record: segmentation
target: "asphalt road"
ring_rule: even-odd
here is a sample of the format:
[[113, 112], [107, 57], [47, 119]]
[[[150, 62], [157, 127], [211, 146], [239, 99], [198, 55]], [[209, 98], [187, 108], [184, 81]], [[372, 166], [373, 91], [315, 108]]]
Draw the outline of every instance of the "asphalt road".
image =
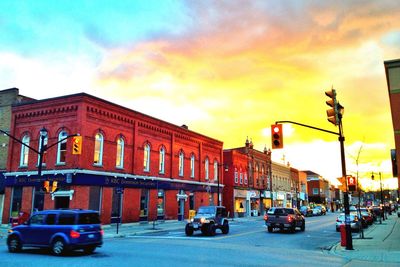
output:
[[91, 255], [85, 255], [80, 252], [74, 252], [67, 256], [57, 257], [47, 254], [46, 251], [34, 249], [25, 249], [22, 253], [14, 254], [8, 253], [4, 242], [0, 247], [0, 266], [125, 266], [242, 266], [280, 266], [285, 265], [308, 266], [312, 265], [319, 266], [323, 263], [327, 266], [342, 266], [346, 263], [345, 259], [328, 254], [326, 250], [340, 241], [340, 234], [335, 231], [336, 214], [329, 214], [325, 216], [306, 218], [306, 232], [297, 231], [295, 234], [283, 232], [268, 233], [261, 218], [256, 220], [244, 222], [233, 221], [230, 225], [230, 233], [226, 236], [217, 231], [217, 235], [213, 237], [204, 237], [199, 233], [189, 237], [185, 236], [184, 229], [140, 236], [129, 236], [125, 238], [115, 238], [105, 239], [104, 245]]

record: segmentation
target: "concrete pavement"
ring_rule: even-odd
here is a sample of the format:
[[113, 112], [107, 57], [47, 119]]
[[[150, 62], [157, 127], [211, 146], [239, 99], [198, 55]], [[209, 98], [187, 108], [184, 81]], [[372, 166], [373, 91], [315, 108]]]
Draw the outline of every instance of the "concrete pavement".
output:
[[[382, 224], [376, 223], [364, 230], [364, 239], [359, 238], [358, 235], [353, 235], [353, 250], [347, 250], [338, 243], [331, 248], [328, 253], [331, 255], [342, 257], [348, 260], [346, 266], [400, 266], [400, 220], [395, 213], [387, 218]], [[186, 221], [170, 220], [172, 221], [161, 221], [141, 223], [127, 223], [118, 225], [118, 230], [116, 224], [110, 225], [103, 225], [105, 239], [112, 238], [122, 238], [128, 236], [176, 230], [180, 230], [184, 231]], [[251, 220], [262, 220], [262, 217], [248, 217], [246, 218], [234, 218], [235, 223], [244, 223]], [[8, 225], [1, 225], [0, 230], [0, 239], [6, 240]]]
[[364, 239], [362, 239], [353, 235], [353, 250], [347, 250], [339, 243], [332, 247], [329, 253], [335, 255], [345, 258], [349, 260], [348, 266], [400, 266], [400, 218], [398, 218], [396, 213], [388, 216], [388, 219], [381, 223], [383, 224], [375, 223], [364, 230]]

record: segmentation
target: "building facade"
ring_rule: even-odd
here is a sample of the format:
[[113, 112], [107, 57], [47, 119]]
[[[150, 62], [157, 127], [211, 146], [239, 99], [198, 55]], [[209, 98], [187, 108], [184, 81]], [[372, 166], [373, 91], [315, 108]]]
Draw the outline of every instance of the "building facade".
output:
[[[223, 151], [223, 142], [191, 131], [184, 125], [180, 127], [84, 93], [71, 95], [16, 104], [12, 108], [10, 133], [27, 146], [13, 140], [9, 140], [7, 165], [5, 176], [5, 197], [2, 223], [6, 223], [21, 211], [30, 213], [34, 210], [57, 208], [77, 208], [99, 210], [102, 223], [148, 221], [187, 218], [189, 210], [197, 209], [200, 205], [218, 204], [217, 192], [222, 192], [224, 186], [222, 165]], [[73, 154], [71, 135], [79, 134], [82, 138], [82, 154]], [[51, 194], [45, 193], [42, 188], [47, 181], [53, 190], [56, 185], [58, 190]], [[43, 145], [44, 151], [41, 164], [37, 153]], [[46, 134], [42, 139], [40, 132], [45, 129]], [[41, 165], [41, 175], [37, 174]]]
[[[11, 89], [0, 90], [0, 130], [8, 133], [10, 132], [11, 116], [11, 106], [16, 103], [33, 100], [30, 98], [26, 97], [19, 94], [19, 88], [9, 88]], [[0, 219], [3, 213], [4, 197], [5, 179], [4, 174], [6, 170], [6, 167], [8, 155], [8, 149], [9, 137], [0, 132]]]
[[396, 159], [400, 159], [400, 59], [385, 61], [384, 64], [388, 89], [389, 98], [392, 118], [393, 129], [394, 131], [395, 149], [391, 151], [391, 155], [393, 167], [393, 177], [397, 177], [398, 181], [397, 198], [398, 200], [400, 197], [400, 180], [398, 176], [398, 170], [400, 170], [400, 161]]
[[293, 196], [292, 185], [291, 172], [290, 167], [284, 164], [277, 163], [272, 161], [271, 167], [272, 177], [272, 182], [273, 180], [272, 186], [273, 206], [284, 207], [292, 207], [292, 200]]
[[272, 199], [271, 188], [272, 184], [271, 177], [271, 151], [266, 149], [262, 152], [255, 149], [252, 142], [247, 139], [244, 147], [229, 149], [224, 149], [224, 167], [226, 170], [224, 178], [225, 183], [224, 196], [224, 204], [231, 215], [236, 217], [249, 216], [258, 216], [264, 213], [265, 209], [272, 206]]

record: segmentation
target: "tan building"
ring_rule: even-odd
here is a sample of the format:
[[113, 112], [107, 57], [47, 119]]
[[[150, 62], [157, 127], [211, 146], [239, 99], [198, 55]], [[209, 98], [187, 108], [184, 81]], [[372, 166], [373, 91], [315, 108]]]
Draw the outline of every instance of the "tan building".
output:
[[288, 207], [292, 207], [292, 199], [291, 174], [290, 167], [280, 163], [272, 162], [271, 166], [272, 176], [272, 180], [273, 202], [274, 206]]

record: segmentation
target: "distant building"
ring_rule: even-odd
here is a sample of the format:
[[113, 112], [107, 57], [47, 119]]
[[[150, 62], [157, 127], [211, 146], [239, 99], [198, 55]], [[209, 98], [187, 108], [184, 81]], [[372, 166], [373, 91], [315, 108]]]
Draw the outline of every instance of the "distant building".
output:
[[317, 173], [310, 171], [304, 171], [307, 175], [307, 181], [308, 199], [309, 203], [314, 203], [327, 205], [330, 204], [330, 183]]
[[272, 184], [271, 177], [271, 151], [266, 149], [262, 152], [253, 148], [253, 143], [247, 139], [244, 147], [229, 149], [224, 149], [224, 167], [226, 171], [224, 174], [225, 187], [224, 189], [223, 202], [230, 214], [235, 217], [250, 216], [257, 216], [264, 213], [265, 208], [272, 207], [272, 197], [271, 188]]
[[281, 164], [276, 162], [272, 162], [272, 180], [273, 202], [273, 206], [286, 207], [292, 207], [292, 199], [294, 194], [292, 190], [291, 171], [289, 165]]

